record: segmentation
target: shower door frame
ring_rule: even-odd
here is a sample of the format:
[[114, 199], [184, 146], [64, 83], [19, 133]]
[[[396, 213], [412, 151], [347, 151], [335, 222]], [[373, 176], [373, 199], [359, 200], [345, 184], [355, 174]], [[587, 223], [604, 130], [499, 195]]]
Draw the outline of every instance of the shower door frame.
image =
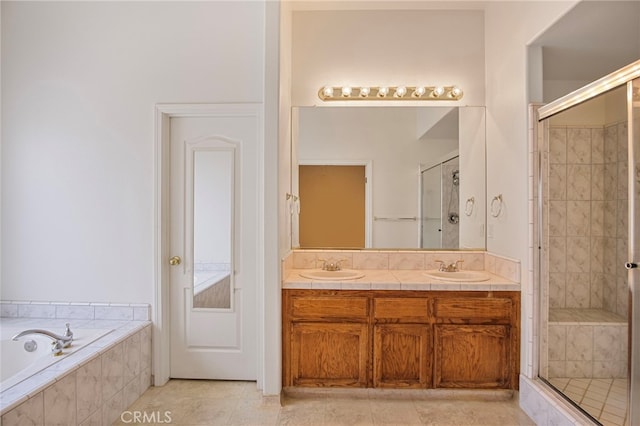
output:
[[[634, 212], [640, 209], [639, 201], [634, 195], [640, 188], [640, 179], [636, 182], [633, 171], [640, 166], [640, 152], [634, 152], [640, 149], [640, 131], [634, 134], [634, 127], [640, 127], [640, 123], [634, 123], [633, 104], [633, 86], [634, 80], [640, 79], [640, 59], [619, 70], [589, 84], [538, 109], [537, 125], [542, 124], [547, 132], [548, 126], [544, 120], [595, 97], [621, 86], [626, 85], [627, 100], [629, 181], [629, 190], [628, 264], [640, 264], [640, 246], [636, 246], [640, 238], [634, 238], [634, 234], [640, 231], [640, 223], [633, 223], [636, 218]], [[635, 408], [631, 402], [640, 398], [640, 269], [636, 268], [630, 272], [628, 281], [630, 298], [629, 319], [629, 349], [628, 378], [629, 382], [628, 397], [628, 425], [640, 424], [640, 407]], [[542, 288], [541, 281], [543, 276], [541, 256], [543, 239], [541, 222], [543, 221], [543, 186], [541, 168], [541, 160], [542, 150], [538, 148], [537, 193], [538, 202], [536, 223], [538, 227], [537, 238], [538, 253], [536, 269], [537, 273], [536, 282], [538, 289], [537, 315], [538, 319], [534, 327], [538, 327], [542, 318]], [[540, 339], [538, 339], [535, 364], [539, 369], [540, 361]], [[627, 265], [617, 265], [622, 267]]]

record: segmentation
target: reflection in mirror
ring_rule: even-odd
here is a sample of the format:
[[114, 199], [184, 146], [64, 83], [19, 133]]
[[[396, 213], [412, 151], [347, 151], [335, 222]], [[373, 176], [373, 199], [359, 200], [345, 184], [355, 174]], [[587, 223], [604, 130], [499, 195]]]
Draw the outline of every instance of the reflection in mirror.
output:
[[422, 209], [421, 220], [421, 248], [459, 248], [459, 229], [460, 215], [459, 196], [460, 176], [458, 151], [455, 151], [436, 164], [421, 170], [421, 205]]
[[204, 150], [195, 150], [193, 154], [194, 198], [193, 202], [194, 222], [193, 239], [194, 243], [193, 252], [194, 263], [193, 268], [193, 308], [208, 308], [227, 309], [231, 307], [232, 287], [232, 233], [234, 173], [234, 149]]
[[[485, 111], [483, 107], [350, 107], [333, 107], [302, 107], [293, 109], [292, 150], [292, 193], [299, 195], [299, 206], [291, 209], [292, 247], [309, 248], [404, 248], [485, 249]], [[339, 175], [330, 171], [355, 166], [363, 170], [356, 179], [364, 179], [364, 189], [346, 181], [335, 182]], [[364, 235], [355, 245], [345, 232], [356, 228]], [[308, 182], [309, 170], [313, 165], [319, 172], [316, 181]], [[358, 200], [359, 221], [353, 220], [353, 200]], [[307, 238], [303, 226], [324, 239]], [[358, 188], [358, 197], [353, 192], [354, 185]], [[325, 198], [317, 199], [319, 192]]]

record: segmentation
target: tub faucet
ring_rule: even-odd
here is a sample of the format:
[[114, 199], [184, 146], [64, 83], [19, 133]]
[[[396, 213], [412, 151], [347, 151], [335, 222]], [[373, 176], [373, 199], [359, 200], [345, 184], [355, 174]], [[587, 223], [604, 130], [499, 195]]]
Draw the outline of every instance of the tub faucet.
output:
[[70, 346], [73, 340], [73, 333], [70, 328], [70, 324], [66, 323], [66, 329], [64, 335], [59, 335], [50, 331], [42, 329], [31, 329], [25, 330], [13, 336], [11, 340], [17, 341], [21, 337], [32, 334], [38, 334], [46, 336], [53, 340], [52, 347], [52, 352], [54, 355], [58, 355], [62, 353], [62, 349]]

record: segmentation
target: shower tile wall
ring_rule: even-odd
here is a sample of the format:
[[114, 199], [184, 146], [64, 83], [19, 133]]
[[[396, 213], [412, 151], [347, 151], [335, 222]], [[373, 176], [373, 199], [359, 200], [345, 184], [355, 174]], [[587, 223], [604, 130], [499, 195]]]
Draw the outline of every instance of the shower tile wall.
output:
[[549, 185], [548, 189], [549, 287], [548, 359], [543, 355], [543, 370], [546, 377], [596, 377], [607, 378], [626, 377], [626, 323], [628, 294], [626, 272], [622, 266], [626, 258], [627, 210], [627, 142], [626, 123], [617, 123], [609, 125], [593, 127], [553, 126], [549, 127], [549, 146], [548, 161]]
[[626, 275], [620, 267], [626, 260], [627, 204], [627, 149], [626, 122], [596, 127], [554, 126], [550, 127], [549, 166], [549, 308], [585, 308], [600, 309], [626, 316], [628, 299]]

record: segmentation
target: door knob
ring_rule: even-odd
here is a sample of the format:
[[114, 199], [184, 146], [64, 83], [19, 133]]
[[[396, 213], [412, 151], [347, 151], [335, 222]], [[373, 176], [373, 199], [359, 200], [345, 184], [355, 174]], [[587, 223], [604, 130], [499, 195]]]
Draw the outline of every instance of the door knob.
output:
[[181, 258], [178, 256], [174, 256], [169, 259], [169, 263], [171, 266], [180, 265], [181, 263]]
[[626, 262], [625, 264], [625, 268], [630, 270], [638, 267], [638, 264], [633, 262]]

